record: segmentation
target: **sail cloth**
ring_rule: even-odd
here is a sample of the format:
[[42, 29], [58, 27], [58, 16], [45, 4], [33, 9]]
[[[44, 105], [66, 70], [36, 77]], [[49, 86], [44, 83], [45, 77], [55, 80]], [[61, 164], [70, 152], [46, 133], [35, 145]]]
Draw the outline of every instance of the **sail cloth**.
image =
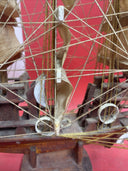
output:
[[4, 11], [4, 15], [8, 17], [14, 18], [19, 17], [19, 8], [15, 0], [0, 0], [0, 13], [3, 13]]
[[65, 17], [69, 12], [67, 11], [70, 11], [73, 7], [75, 3], [76, 0], [62, 0], [63, 3], [65, 8]]
[[[115, 66], [118, 66], [119, 69], [128, 69], [128, 54], [127, 56], [128, 48], [128, 26], [122, 27], [122, 29], [119, 25], [118, 28], [114, 30], [117, 31], [119, 31], [119, 33], [117, 33], [117, 35], [122, 43], [126, 51], [126, 53], [125, 54], [124, 50], [122, 46], [119, 41], [118, 39], [116, 43], [116, 44], [123, 49], [123, 50], [122, 50], [117, 47], [116, 48], [117, 54], [115, 51], [115, 58], [117, 59], [114, 61], [118, 63], [116, 64], [115, 62]], [[104, 63], [105, 59], [106, 61], [106, 65], [109, 65], [110, 60], [111, 62], [112, 55], [112, 51], [108, 49], [104, 50], [106, 49], [102, 46], [99, 50], [98, 53], [98, 62]], [[119, 3], [119, 13], [128, 11], [128, 1], [126, 0], [120, 0]], [[108, 24], [109, 23], [105, 22], [102, 27], [101, 32], [105, 32], [103, 33], [108, 34], [112, 32], [114, 32], [109, 28], [108, 30]], [[107, 47], [112, 49], [112, 43], [106, 40], [103, 42]], [[126, 14], [123, 14], [119, 15], [119, 19], [120, 23], [122, 18], [127, 15], [128, 17], [128, 14], [124, 13]], [[110, 14], [113, 13], [111, 8], [108, 13]], [[108, 39], [111, 40], [111, 36], [107, 36]], [[112, 25], [111, 19], [110, 22]]]
[[[11, 64], [13, 64], [10, 62], [16, 59], [21, 57], [21, 53], [23, 50], [23, 48], [19, 48], [20, 46], [20, 44], [16, 37], [15, 32], [13, 27], [15, 24], [10, 25], [8, 22], [12, 21], [16, 21], [16, 17], [19, 17], [19, 10], [18, 5], [17, 5], [15, 0], [9, 0], [11, 1], [5, 0], [1, 0], [0, 3], [0, 17], [1, 15], [0, 22], [1, 20], [0, 29], [0, 64], [2, 64], [2, 65], [1, 69], [6, 68]], [[10, 63], [8, 64], [4, 64], [9, 61]], [[5, 22], [7, 22], [8, 23], [6, 25]]]
[[[57, 28], [61, 38], [62, 38], [63, 42], [63, 44], [62, 48], [58, 51], [57, 52], [57, 68], [55, 69], [59, 70], [60, 73], [61, 71], [61, 81], [57, 83], [56, 84], [56, 98], [55, 115], [55, 130], [57, 135], [59, 134], [61, 122], [63, 118], [66, 107], [73, 89], [72, 85], [71, 84], [66, 75], [66, 73], [63, 67], [67, 55], [68, 49], [68, 45], [70, 44], [71, 38], [71, 34], [69, 29], [67, 25], [62, 22], [58, 25], [58, 27]], [[66, 9], [71, 10], [75, 2], [75, 0], [69, 0], [71, 1], [63, 0], [62, 0], [65, 8], [68, 8]], [[64, 15], [65, 17], [68, 13], [65, 9], [65, 13]]]

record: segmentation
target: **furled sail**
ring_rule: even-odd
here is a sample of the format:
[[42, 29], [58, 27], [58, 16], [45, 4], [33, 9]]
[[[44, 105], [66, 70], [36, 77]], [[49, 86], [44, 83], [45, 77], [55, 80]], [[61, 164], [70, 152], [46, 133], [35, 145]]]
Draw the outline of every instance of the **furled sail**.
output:
[[3, 13], [4, 11], [4, 15], [8, 17], [11, 16], [11, 18], [14, 18], [19, 17], [19, 9], [15, 0], [9, 0], [11, 1], [5, 0], [1, 0], [0, 3], [0, 13]]
[[[9, 0], [1, 0], [0, 3], [0, 23], [1, 21], [0, 28], [1, 33], [0, 36], [1, 39], [0, 44], [0, 59], [1, 69], [3, 68], [7, 68], [9, 65], [13, 63], [13, 59], [14, 60], [21, 57], [21, 53], [23, 50], [23, 49], [20, 45], [19, 41], [18, 41], [13, 27], [16, 25], [16, 17], [19, 17], [19, 9], [17, 4], [15, 0], [7, 1]], [[7, 25], [6, 23], [7, 21]]]
[[[119, 8], [117, 12], [116, 13], [120, 12], [120, 15], [112, 15], [109, 20], [110, 21], [110, 25], [108, 25], [108, 22], [104, 22], [104, 23], [102, 26], [101, 32], [103, 33], [104, 32], [107, 34], [111, 34], [106, 37], [109, 38], [102, 43], [109, 48], [107, 48], [103, 46], [99, 49], [98, 56], [98, 61], [102, 63], [104, 63], [104, 61], [106, 61], [106, 65], [110, 66], [109, 65], [109, 64], [113, 57], [113, 53], [115, 56], [115, 64], [114, 62], [115, 68], [120, 69], [128, 69], [128, 60], [127, 62], [128, 57], [127, 53], [128, 49], [128, 41], [127, 43], [128, 35], [128, 26], [123, 26], [123, 24], [121, 25], [120, 23], [124, 23], [121, 21], [127, 14], [124, 13], [128, 10], [128, 1], [126, 0], [123, 0], [119, 1]], [[115, 13], [111, 7], [110, 6], [110, 11], [109, 9], [108, 14], [113, 14]], [[116, 26], [112, 24], [114, 23], [113, 22], [112, 18], [115, 18], [116, 22]], [[115, 34], [110, 27], [111, 24], [115, 30]], [[112, 40], [112, 36], [115, 36], [116, 34], [116, 40], [114, 41]], [[113, 42], [118, 46], [113, 45], [112, 42]], [[114, 51], [110, 50], [113, 49], [112, 46], [114, 47]], [[122, 48], [119, 48], [120, 47]]]
[[[55, 117], [55, 128], [56, 134], [59, 134], [61, 122], [63, 118], [66, 107], [69, 99], [72, 92], [73, 87], [72, 86], [66, 75], [65, 71], [63, 68], [64, 62], [67, 55], [68, 50], [68, 46], [70, 43], [71, 38], [71, 34], [69, 29], [67, 25], [62, 21], [61, 21], [57, 28], [61, 38], [62, 38], [63, 42], [63, 46], [61, 47], [59, 51], [57, 51], [57, 65], [56, 67], [57, 71], [56, 78], [57, 76], [56, 93], [56, 100]], [[75, 0], [68, 1], [64, 0], [62, 0], [64, 5], [65, 11], [64, 15], [65, 17], [68, 13], [68, 10], [71, 10], [75, 2]], [[58, 75], [60, 75], [60, 79], [59, 80]]]

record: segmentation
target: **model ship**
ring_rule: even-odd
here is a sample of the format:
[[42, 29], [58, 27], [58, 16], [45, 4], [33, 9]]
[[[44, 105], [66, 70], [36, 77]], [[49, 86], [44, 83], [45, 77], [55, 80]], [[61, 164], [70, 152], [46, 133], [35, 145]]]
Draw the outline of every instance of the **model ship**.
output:
[[[128, 112], [127, 114], [128, 85], [127, 81], [128, 75], [127, 51], [128, 37], [127, 16], [128, 18], [128, 4], [126, 0], [116, 0], [111, 2], [107, 0], [103, 1], [92, 0], [87, 2], [76, 0], [53, 0], [43, 1], [33, 0], [31, 6], [35, 7], [30, 9], [30, 1], [0, 0], [0, 27], [1, 33], [0, 56], [0, 74], [1, 78], [0, 89], [0, 137], [1, 151], [8, 152], [12, 152], [7, 147], [11, 144], [17, 144], [13, 152], [23, 152], [28, 147], [34, 147], [35, 153], [54, 151], [56, 141], [62, 142], [58, 150], [62, 150], [65, 142], [71, 143], [75, 148], [78, 141], [86, 144], [91, 143], [99, 143], [107, 147], [111, 147], [114, 143], [121, 143], [127, 138]], [[46, 149], [41, 149], [45, 142], [55, 144], [51, 149], [48, 144]], [[29, 153], [33, 156], [33, 148], [32, 148]], [[23, 41], [19, 42], [20, 33]], [[16, 35], [16, 28], [20, 29]], [[30, 159], [33, 164], [33, 159]]]

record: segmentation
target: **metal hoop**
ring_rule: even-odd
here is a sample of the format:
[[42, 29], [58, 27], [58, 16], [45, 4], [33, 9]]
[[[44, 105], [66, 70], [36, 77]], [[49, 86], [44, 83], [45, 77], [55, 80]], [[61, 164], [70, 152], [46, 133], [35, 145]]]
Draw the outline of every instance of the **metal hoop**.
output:
[[51, 118], [47, 117], [49, 116], [44, 116], [40, 118], [39, 118], [36, 123], [35, 126], [35, 131], [43, 136], [51, 136], [55, 134], [53, 131], [49, 132], [43, 132], [39, 129], [38, 128], [39, 123], [42, 122], [43, 122], [45, 126], [45, 121], [49, 121], [52, 122]]
[[[115, 104], [111, 103], [107, 103], [103, 105], [99, 108], [98, 112], [98, 116], [101, 122], [103, 122], [105, 124], [109, 124], [115, 121], [116, 120], [119, 113], [119, 109]], [[116, 111], [114, 112], [111, 118], [109, 116], [108, 119], [104, 120], [103, 118], [102, 120], [101, 114], [104, 109], [108, 108], [109, 107], [114, 107]]]

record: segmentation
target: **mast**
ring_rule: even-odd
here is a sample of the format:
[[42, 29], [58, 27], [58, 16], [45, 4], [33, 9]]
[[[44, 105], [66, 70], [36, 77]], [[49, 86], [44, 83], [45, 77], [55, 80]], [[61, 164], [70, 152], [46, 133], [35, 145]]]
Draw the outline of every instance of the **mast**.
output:
[[[57, 68], [56, 64], [57, 60], [56, 53], [56, 42], [57, 44], [56, 40], [56, 36], [57, 32], [56, 31], [56, 26], [53, 30], [53, 38], [52, 42], [53, 46], [53, 49], [55, 49], [53, 52], [53, 54], [54, 66], [53, 66], [55, 70], [54, 71], [54, 77], [56, 77], [56, 67]], [[56, 112], [57, 108], [56, 105], [56, 78], [54, 80], [54, 118], [56, 116]], [[53, 7], [54, 13], [55, 11], [57, 7], [57, 0], [53, 0]], [[55, 15], [57, 14], [54, 14], [53, 19], [53, 20], [56, 21], [56, 16]], [[54, 21], [53, 25], [54, 27], [55, 25], [55, 23]]]
[[[54, 47], [55, 49], [54, 55], [55, 63], [55, 95], [54, 120], [54, 128], [57, 136], [59, 134], [64, 117], [65, 111], [73, 88], [69, 80], [63, 67], [67, 54], [69, 46], [71, 39], [71, 33], [69, 29], [67, 24], [64, 23], [65, 18], [67, 14], [65, 11], [65, 10], [67, 7], [67, 5], [70, 11], [73, 6], [75, 1], [69, 2], [63, 0], [63, 7], [62, 5], [57, 7], [55, 11], [55, 18], [57, 22], [54, 33], [55, 37]], [[56, 33], [56, 29], [58, 30], [58, 34], [59, 34], [63, 42], [63, 45], [56, 51], [57, 46], [56, 37], [57, 37]], [[56, 6], [57, 4], [57, 0], [54, 4]]]

